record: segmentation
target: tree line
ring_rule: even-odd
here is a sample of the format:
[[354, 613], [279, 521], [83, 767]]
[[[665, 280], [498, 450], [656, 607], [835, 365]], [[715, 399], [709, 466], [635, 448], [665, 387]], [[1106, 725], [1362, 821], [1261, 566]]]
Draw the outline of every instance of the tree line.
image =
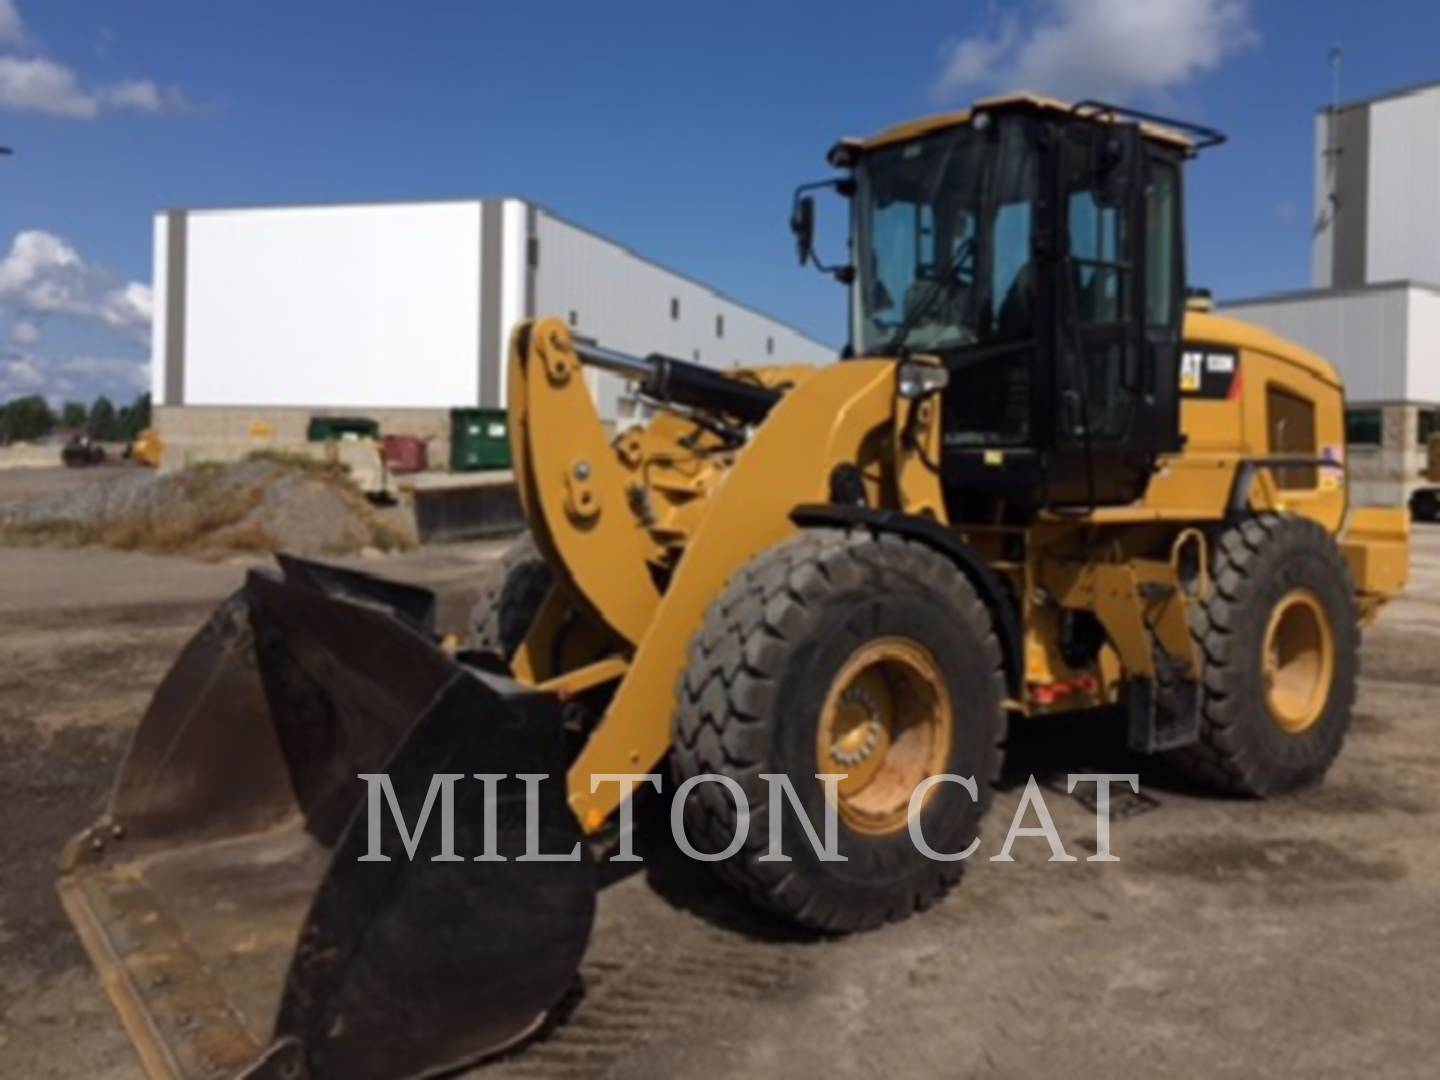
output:
[[16, 398], [0, 406], [0, 444], [18, 441], [34, 441], [56, 432], [82, 433], [98, 441], [129, 442], [151, 425], [151, 401], [149, 392], [140, 395], [130, 404], [117, 408], [106, 395], [99, 395], [89, 407], [80, 402], [65, 402], [57, 414], [43, 396], [35, 395]]

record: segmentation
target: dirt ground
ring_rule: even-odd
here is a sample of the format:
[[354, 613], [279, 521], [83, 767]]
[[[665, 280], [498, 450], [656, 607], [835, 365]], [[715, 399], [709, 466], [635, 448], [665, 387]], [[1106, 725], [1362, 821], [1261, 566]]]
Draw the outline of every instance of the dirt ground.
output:
[[[1128, 759], [1108, 725], [1078, 722], [1031, 724], [1013, 734], [1007, 781], [963, 886], [934, 910], [900, 925], [854, 938], [816, 941], [786, 933], [737, 903], [699, 866], [658, 851], [639, 872], [604, 889], [595, 936], [565, 1017], [538, 1041], [483, 1070], [488, 1076], [1035, 1076], [1110, 1079], [1118, 1075], [1212, 1076], [1433, 1077], [1440, 1054], [1440, 610], [1440, 529], [1417, 533], [1412, 588], [1365, 638], [1361, 693], [1351, 739], [1327, 783], [1315, 791], [1274, 803], [1230, 802], [1176, 789], [1158, 769]], [[5, 1076], [138, 1077], [139, 1065], [52, 893], [53, 863], [65, 838], [97, 817], [128, 732], [174, 653], [251, 562], [203, 563], [106, 551], [0, 548], [0, 1063]], [[1144, 798], [1124, 801], [1111, 838], [1119, 863], [1049, 863], [1043, 840], [1019, 840], [1014, 864], [992, 863], [1028, 773], [1062, 787], [1065, 773], [1139, 767]], [[438, 547], [357, 565], [438, 589], [443, 623], [459, 626], [477, 573], [499, 544]], [[1077, 800], [1047, 789], [1047, 801], [1072, 854], [1093, 852], [1094, 813]]]

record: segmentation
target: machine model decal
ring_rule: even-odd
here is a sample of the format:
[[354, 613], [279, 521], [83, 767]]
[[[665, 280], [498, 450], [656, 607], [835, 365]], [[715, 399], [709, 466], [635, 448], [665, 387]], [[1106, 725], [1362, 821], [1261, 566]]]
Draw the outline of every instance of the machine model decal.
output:
[[1230, 348], [1189, 345], [1182, 354], [1180, 369], [1180, 392], [1187, 397], [1209, 400], [1225, 400], [1232, 397], [1239, 384], [1240, 360], [1238, 352]]

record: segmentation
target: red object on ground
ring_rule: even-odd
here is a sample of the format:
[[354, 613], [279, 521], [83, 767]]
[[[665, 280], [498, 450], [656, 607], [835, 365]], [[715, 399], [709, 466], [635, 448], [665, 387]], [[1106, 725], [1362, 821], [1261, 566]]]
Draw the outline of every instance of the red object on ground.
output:
[[414, 473], [424, 471], [428, 466], [426, 441], [418, 437], [409, 435], [384, 435], [382, 439], [382, 454], [387, 467], [392, 472], [398, 474]]

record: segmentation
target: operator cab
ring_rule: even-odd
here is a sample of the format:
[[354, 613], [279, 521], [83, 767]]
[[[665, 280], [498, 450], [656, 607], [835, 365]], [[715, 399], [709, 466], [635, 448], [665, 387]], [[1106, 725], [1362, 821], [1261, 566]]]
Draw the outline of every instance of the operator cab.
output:
[[[1180, 449], [1178, 372], [1185, 299], [1181, 165], [1199, 149], [1224, 140], [1217, 132], [1097, 103], [1066, 104], [1025, 95], [981, 102], [969, 111], [904, 125], [865, 141], [844, 140], [831, 153], [831, 163], [851, 172], [833, 185], [852, 202], [850, 246], [854, 265], [831, 269], [851, 286], [851, 356], [937, 355], [945, 365], [943, 478], [953, 518], [972, 518], [1003, 502], [1007, 511], [1028, 516], [1042, 507], [1076, 510], [1131, 503], [1143, 496], [1159, 455]], [[805, 259], [814, 214], [808, 198], [797, 193], [796, 227]]]

